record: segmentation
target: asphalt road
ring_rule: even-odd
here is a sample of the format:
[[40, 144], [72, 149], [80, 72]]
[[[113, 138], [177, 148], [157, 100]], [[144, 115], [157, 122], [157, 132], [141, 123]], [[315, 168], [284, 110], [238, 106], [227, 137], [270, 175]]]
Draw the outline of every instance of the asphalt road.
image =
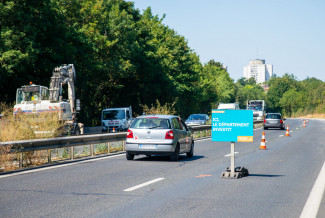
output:
[[[254, 143], [236, 143], [236, 166], [244, 166], [249, 170], [250, 176], [239, 179], [226, 179], [219, 177], [225, 168], [230, 165], [230, 157], [224, 155], [230, 154], [230, 143], [213, 142], [209, 139], [202, 140], [195, 143], [194, 157], [189, 159], [183, 154], [179, 162], [171, 162], [168, 157], [156, 156], [150, 158], [143, 156], [138, 156], [132, 161], [127, 161], [124, 155], [112, 156], [49, 168], [42, 168], [38, 171], [26, 171], [22, 174], [0, 175], [0, 217], [299, 217], [324, 163], [325, 157], [325, 120], [309, 120], [307, 127], [303, 128], [299, 119], [290, 119], [285, 122], [290, 125], [290, 137], [285, 137], [285, 130], [266, 130], [266, 150], [259, 149], [263, 129], [254, 130]], [[325, 217], [325, 202], [323, 197], [317, 217]]]

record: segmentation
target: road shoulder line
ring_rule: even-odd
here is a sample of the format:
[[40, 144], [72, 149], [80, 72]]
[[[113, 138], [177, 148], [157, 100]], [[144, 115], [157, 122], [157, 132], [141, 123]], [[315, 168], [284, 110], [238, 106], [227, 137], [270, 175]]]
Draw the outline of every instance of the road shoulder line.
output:
[[307, 218], [316, 217], [321, 203], [325, 188], [325, 161], [318, 176], [311, 191], [303, 209], [302, 214], [301, 212], [300, 218]]

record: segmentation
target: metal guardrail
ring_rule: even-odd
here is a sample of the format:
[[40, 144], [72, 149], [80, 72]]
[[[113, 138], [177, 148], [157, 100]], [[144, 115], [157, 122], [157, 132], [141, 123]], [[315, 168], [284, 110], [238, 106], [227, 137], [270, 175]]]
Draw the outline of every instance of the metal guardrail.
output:
[[[46, 139], [41, 139], [18, 141], [0, 142], [0, 146], [12, 146], [12, 153], [18, 153], [18, 157], [19, 167], [23, 167], [23, 153], [28, 152], [43, 150], [47, 150], [47, 162], [52, 163], [51, 150], [54, 149], [70, 147], [70, 159], [73, 160], [74, 158], [74, 146], [90, 145], [90, 156], [95, 156], [94, 149], [94, 145], [99, 144], [105, 143], [107, 147], [107, 153], [110, 154], [110, 148], [111, 142], [115, 142], [122, 141], [122, 151], [125, 151], [125, 146], [126, 132], [122, 132], [120, 133], [110, 133], [102, 134], [86, 135], [76, 136], [62, 137]], [[209, 134], [209, 130], [211, 130], [211, 125], [204, 125], [200, 126], [190, 127], [196, 138], [198, 134], [200, 138]]]
[[[115, 142], [122, 141], [122, 150], [125, 151], [125, 146], [126, 132], [122, 132], [120, 133], [110, 133], [102, 134], [86, 135], [76, 136], [62, 137], [46, 139], [41, 139], [18, 141], [0, 142], [0, 146], [12, 146], [12, 152], [18, 153], [19, 168], [23, 166], [23, 152], [29, 152], [43, 150], [47, 150], [47, 155], [48, 163], [52, 163], [51, 150], [53, 149], [71, 147], [70, 159], [74, 160], [74, 146], [89, 145], [90, 147], [90, 156], [95, 156], [94, 151], [94, 145], [97, 144], [105, 143], [107, 147], [107, 153], [110, 154], [110, 143]], [[199, 126], [192, 126], [190, 127], [195, 139], [210, 136], [211, 134], [211, 125], [201, 125]], [[261, 122], [254, 121], [254, 125]]]

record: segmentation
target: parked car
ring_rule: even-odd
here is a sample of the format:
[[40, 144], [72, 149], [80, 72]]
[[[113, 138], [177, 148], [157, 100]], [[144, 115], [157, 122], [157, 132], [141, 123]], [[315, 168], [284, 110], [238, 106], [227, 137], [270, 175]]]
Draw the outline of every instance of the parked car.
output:
[[209, 121], [209, 116], [206, 114], [194, 114], [190, 115], [186, 121], [186, 123], [188, 126], [195, 125], [206, 125]]
[[270, 128], [279, 128], [283, 130], [285, 129], [285, 121], [286, 119], [282, 117], [283, 116], [279, 113], [267, 113], [263, 124], [264, 130]]
[[127, 160], [133, 160], [135, 155], [168, 155], [172, 161], [178, 161], [180, 153], [186, 153], [187, 157], [192, 157], [194, 152], [194, 142], [192, 134], [189, 128], [178, 116], [170, 115], [142, 115], [135, 119], [128, 130], [126, 141], [126, 156]]

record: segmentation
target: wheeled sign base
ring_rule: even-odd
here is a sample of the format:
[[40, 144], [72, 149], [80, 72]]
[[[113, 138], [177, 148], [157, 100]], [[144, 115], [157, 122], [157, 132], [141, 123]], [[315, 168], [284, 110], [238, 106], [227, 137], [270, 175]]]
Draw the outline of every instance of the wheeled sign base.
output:
[[224, 178], [232, 178], [236, 179], [250, 175], [249, 174], [249, 173], [247, 169], [243, 167], [237, 167], [234, 169], [234, 173], [233, 171], [232, 173], [230, 167], [228, 167], [227, 166], [226, 171], [222, 172], [221, 177]]

